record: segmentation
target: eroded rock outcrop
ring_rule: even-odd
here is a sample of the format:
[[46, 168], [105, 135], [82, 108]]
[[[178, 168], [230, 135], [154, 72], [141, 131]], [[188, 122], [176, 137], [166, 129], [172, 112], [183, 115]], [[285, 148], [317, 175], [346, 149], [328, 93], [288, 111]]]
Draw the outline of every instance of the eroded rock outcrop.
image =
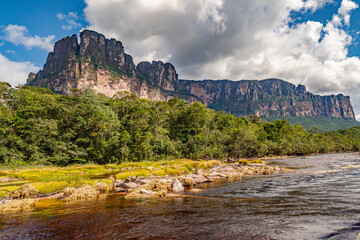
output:
[[213, 80], [198, 81], [180, 80], [180, 90], [196, 96], [200, 99], [209, 107], [218, 110], [223, 110], [238, 116], [256, 115], [262, 117], [284, 116], [311, 117], [315, 117], [320, 116], [337, 118], [354, 119], [354, 112], [350, 100], [350, 98], [341, 94], [337, 95], [325, 96], [315, 95], [306, 91], [305, 86], [301, 85], [296, 86], [288, 82], [278, 79], [269, 79], [260, 81], [253, 80], [231, 81], [226, 80], [212, 81]]
[[93, 199], [99, 197], [101, 191], [100, 189], [96, 187], [92, 187], [89, 185], [85, 185], [78, 188], [72, 188], [68, 187], [63, 190], [64, 194], [67, 197], [63, 199], [66, 201], [82, 200], [91, 199]]
[[21, 186], [19, 188], [10, 194], [10, 198], [13, 199], [26, 199], [37, 196], [39, 193], [36, 188], [35, 188], [30, 184], [25, 184]]
[[144, 62], [139, 64], [137, 69], [132, 57], [124, 52], [124, 48], [121, 42], [114, 39], [106, 39], [104, 35], [88, 30], [83, 30], [80, 35], [80, 44], [76, 35], [64, 38], [55, 43], [54, 51], [49, 54], [46, 63], [41, 71], [36, 74], [30, 73], [28, 78], [27, 85], [47, 88], [57, 93], [71, 95], [74, 90], [84, 91], [88, 89], [107, 96], [112, 97], [119, 92], [128, 92], [136, 94], [138, 97], [153, 100], [167, 100], [176, 97], [195, 102], [196, 98], [177, 92], [179, 82], [177, 74], [174, 67], [168, 63], [157, 62], [149, 63]]
[[137, 69], [139, 73], [143, 75], [148, 81], [151, 85], [155, 86], [168, 91], [178, 91], [179, 87], [179, 84], [178, 75], [176, 72], [175, 68], [172, 64], [168, 63], [164, 64], [163, 62], [159, 61], [153, 61], [152, 63], [148, 62], [141, 62], [137, 65]]
[[104, 35], [88, 30], [83, 30], [80, 35], [80, 44], [76, 35], [66, 37], [55, 43], [54, 51], [49, 54], [43, 69], [36, 74], [30, 73], [28, 79], [27, 85], [48, 88], [57, 93], [69, 95], [76, 93], [83, 92], [88, 89], [112, 97], [120, 92], [126, 92], [135, 93], [138, 97], [153, 100], [167, 100], [177, 97], [190, 102], [199, 101], [216, 110], [226, 111], [238, 116], [256, 115], [262, 117], [325, 117], [349, 119], [354, 119], [354, 112], [349, 98], [343, 95], [321, 96], [309, 93], [303, 85], [296, 86], [290, 83], [277, 79], [270, 79], [259, 81], [253, 80], [231, 81], [227, 80], [215, 81], [210, 80], [200, 81], [179, 80], [175, 68], [172, 64], [159, 61], [147, 62], [140, 62], [136, 67], [131, 56], [125, 53], [122, 43], [114, 39], [106, 39]]

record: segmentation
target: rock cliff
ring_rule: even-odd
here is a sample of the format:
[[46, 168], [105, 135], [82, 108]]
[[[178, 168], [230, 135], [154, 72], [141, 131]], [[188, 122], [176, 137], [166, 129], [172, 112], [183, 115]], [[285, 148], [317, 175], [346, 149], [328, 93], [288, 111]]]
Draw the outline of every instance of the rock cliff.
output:
[[268, 79], [260, 81], [253, 80], [231, 81], [226, 80], [212, 81], [213, 80], [198, 81], [180, 80], [180, 90], [185, 91], [200, 98], [209, 107], [218, 110], [226, 111], [238, 116], [257, 115], [261, 117], [286, 116], [308, 117], [321, 116], [339, 118], [354, 118], [354, 113], [349, 97], [342, 95], [320, 96], [307, 92], [305, 86], [301, 85], [296, 86], [283, 80], [275, 79]]
[[163, 62], [159, 61], [153, 61], [152, 63], [148, 62], [141, 62], [137, 65], [137, 69], [139, 73], [143, 75], [148, 81], [151, 85], [156, 86], [162, 89], [169, 91], [178, 91], [179, 87], [179, 84], [178, 75], [176, 72], [175, 68], [172, 64], [168, 63], [164, 64]]
[[269, 79], [260, 81], [252, 80], [233, 81], [225, 80], [216, 81], [208, 80], [201, 81], [179, 80], [175, 68], [172, 64], [159, 61], [147, 62], [140, 62], [136, 67], [131, 56], [125, 53], [122, 43], [114, 39], [107, 39], [101, 34], [85, 29], [80, 35], [80, 44], [76, 35], [66, 37], [55, 43], [54, 51], [49, 54], [43, 69], [36, 74], [30, 73], [28, 78], [27, 85], [48, 88], [57, 93], [70, 95], [75, 90], [83, 90], [90, 89], [95, 92], [111, 97], [122, 91], [132, 92], [141, 98], [153, 100], [166, 100], [176, 97], [192, 102], [201, 101], [212, 109], [227, 111], [237, 116], [256, 115], [263, 117], [284, 117], [288, 116], [305, 117], [329, 117], [349, 119], [354, 119], [354, 112], [349, 98], [343, 95], [321, 96], [309, 93], [303, 85], [297, 86], [279, 79]]
[[151, 63], [143, 62], [136, 67], [131, 56], [125, 53], [124, 48], [121, 42], [114, 39], [106, 39], [103, 35], [93, 31], [85, 30], [80, 34], [80, 44], [76, 35], [64, 38], [55, 43], [54, 51], [49, 54], [43, 69], [35, 75], [31, 72], [26, 85], [48, 88], [57, 93], [69, 95], [75, 90], [83, 90], [90, 89], [95, 92], [111, 97], [122, 91], [134, 93], [139, 97], [154, 100], [166, 100], [176, 97], [190, 101], [196, 101], [196, 98], [176, 92], [179, 82], [175, 69], [170, 63], [155, 62]]

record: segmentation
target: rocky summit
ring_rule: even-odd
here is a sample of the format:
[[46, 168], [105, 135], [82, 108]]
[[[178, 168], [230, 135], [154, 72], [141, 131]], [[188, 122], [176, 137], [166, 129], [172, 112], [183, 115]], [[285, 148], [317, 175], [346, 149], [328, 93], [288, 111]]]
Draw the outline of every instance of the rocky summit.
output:
[[354, 119], [354, 113], [349, 97], [342, 95], [320, 96], [307, 92], [305, 86], [301, 85], [296, 86], [285, 81], [277, 79], [232, 81], [226, 80], [215, 81], [211, 80], [198, 81], [186, 80], [179, 80], [175, 68], [172, 64], [159, 61], [147, 62], [141, 62], [136, 66], [131, 56], [125, 53], [122, 43], [114, 39], [106, 39], [104, 35], [88, 30], [83, 30], [80, 35], [80, 44], [76, 35], [66, 37], [55, 43], [54, 51], [49, 54], [43, 69], [36, 74], [30, 72], [27, 85], [48, 88], [56, 93], [69, 95], [88, 89], [112, 97], [122, 92], [130, 92], [135, 94], [139, 97], [151, 100], [168, 100], [176, 97], [191, 102], [200, 101], [210, 108], [229, 112], [237, 116], [256, 115], [262, 117], [326, 117], [346, 119]]

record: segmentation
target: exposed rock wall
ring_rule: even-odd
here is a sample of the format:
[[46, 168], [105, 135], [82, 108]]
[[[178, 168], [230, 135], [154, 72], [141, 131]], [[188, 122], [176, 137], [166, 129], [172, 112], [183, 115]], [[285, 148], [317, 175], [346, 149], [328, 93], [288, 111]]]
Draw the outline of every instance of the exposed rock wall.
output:
[[153, 61], [152, 63], [148, 62], [140, 62], [137, 66], [137, 68], [138, 72], [148, 79], [149, 83], [162, 89], [169, 91], [178, 91], [179, 85], [178, 75], [176, 72], [175, 68], [172, 64], [168, 63], [164, 64], [163, 62], [159, 61]]
[[[35, 75], [29, 73], [28, 85], [48, 88], [57, 93], [69, 95], [73, 89], [78, 89], [83, 90], [90, 89], [97, 93], [101, 93], [107, 96], [112, 97], [119, 92], [124, 91], [135, 93], [138, 97], [155, 100], [167, 100], [171, 98], [177, 97], [185, 99], [191, 99], [191, 97], [182, 95], [174, 91], [178, 88], [178, 78], [174, 67], [170, 64], [165, 64], [161, 62], [153, 62], [150, 66], [150, 71], [141, 72], [147, 77], [138, 77], [142, 74], [138, 72], [131, 56], [125, 53], [124, 48], [121, 42], [114, 39], [106, 39], [104, 36], [93, 31], [86, 30], [80, 33], [80, 45], [76, 35], [66, 37], [55, 43], [54, 52], [49, 53], [46, 63], [41, 71]], [[145, 69], [140, 67], [141, 70]]]
[[321, 116], [343, 118], [354, 118], [354, 114], [349, 97], [341, 95], [323, 96], [310, 94], [303, 85], [296, 86], [290, 83], [277, 79], [270, 79], [259, 81], [244, 80], [240, 81], [231, 81], [227, 80], [215, 81], [210, 80], [200, 81], [179, 80], [175, 68], [172, 64], [159, 61], [147, 62], [140, 62], [136, 67], [131, 56], [125, 53], [122, 43], [114, 39], [106, 39], [105, 36], [94, 31], [84, 30], [80, 35], [80, 44], [76, 35], [66, 37], [55, 43], [54, 51], [49, 54], [43, 69], [36, 74], [30, 73], [27, 85], [48, 88], [57, 93], [69, 95], [75, 89], [83, 90], [90, 89], [97, 93], [101, 93], [111, 97], [122, 91], [135, 93], [138, 97], [153, 100], [167, 100], [176, 97], [192, 102], [200, 101], [214, 109], [227, 111], [237, 116], [256, 115], [263, 117], [284, 116]]
[[277, 79], [269, 79], [260, 81], [251, 80], [233, 81], [224, 80], [216, 81], [209, 80], [201, 81], [180, 80], [180, 90], [185, 91], [202, 99], [205, 104], [214, 109], [227, 111], [237, 116], [256, 115], [263, 117], [282, 116], [298, 116], [302, 117], [317, 116], [321, 116], [341, 118], [354, 118], [354, 113], [349, 97], [342, 95], [320, 96], [307, 92], [305, 86], [301, 85], [296, 86], [290, 83]]

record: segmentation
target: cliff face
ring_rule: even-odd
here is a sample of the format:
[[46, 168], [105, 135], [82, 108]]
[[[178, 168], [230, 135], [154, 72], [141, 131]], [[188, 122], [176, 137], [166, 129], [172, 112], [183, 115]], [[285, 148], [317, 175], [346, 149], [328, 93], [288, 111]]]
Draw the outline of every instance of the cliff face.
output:
[[270, 79], [259, 81], [230, 81], [226, 80], [216, 81], [207, 80], [199, 81], [179, 80], [175, 68], [172, 64], [159, 61], [147, 62], [140, 62], [136, 67], [131, 56], [125, 53], [122, 43], [114, 39], [107, 39], [101, 34], [85, 29], [80, 35], [80, 44], [76, 35], [66, 37], [55, 43], [54, 52], [49, 54], [43, 69], [36, 74], [29, 74], [27, 85], [48, 88], [57, 93], [69, 95], [73, 89], [90, 89], [95, 92], [111, 97], [122, 91], [134, 92], [138, 97], [153, 100], [166, 100], [176, 97], [192, 102], [199, 101], [214, 109], [226, 111], [238, 116], [257, 115], [261, 117], [288, 116], [313, 117], [317, 116], [343, 118], [354, 118], [354, 114], [349, 97], [341, 95], [324, 96], [314, 95], [306, 91], [305, 86], [296, 86], [290, 83], [277, 79]]
[[168, 63], [164, 64], [163, 62], [159, 61], [153, 61], [152, 63], [148, 62], [141, 62], [137, 65], [137, 69], [139, 73], [143, 75], [147, 80], [148, 78], [149, 83], [162, 89], [169, 91], [178, 91], [179, 87], [179, 84], [178, 75], [176, 72], [175, 68], [172, 64]]
[[306, 91], [305, 86], [301, 85], [296, 86], [290, 83], [277, 79], [266, 79], [268, 80], [256, 81], [244, 80], [235, 82], [226, 80], [216, 81], [207, 80], [203, 81], [196, 81], [180, 80], [180, 90], [185, 91], [202, 99], [206, 105], [214, 109], [226, 111], [238, 116], [255, 115], [262, 117], [285, 116], [311, 117], [320, 116], [342, 118], [354, 118], [354, 113], [349, 97], [343, 95], [321, 96], [312, 94]]
[[36, 74], [29, 74], [27, 85], [43, 87], [48, 88], [57, 93], [69, 95], [73, 89], [78, 89], [82, 90], [89, 89], [97, 93], [101, 93], [107, 96], [112, 97], [119, 92], [124, 91], [135, 93], [138, 97], [155, 100], [167, 100], [171, 98], [176, 97], [191, 101], [196, 101], [193, 97], [180, 94], [176, 91], [178, 87], [178, 78], [174, 67], [170, 64], [165, 64], [161, 62], [154, 62], [151, 64], [147, 62], [142, 62], [136, 67], [131, 56], [124, 52], [124, 48], [121, 42], [114, 39], [106, 39], [104, 36], [93, 31], [85, 30], [80, 35], [80, 45], [76, 35], [66, 37], [55, 43], [54, 52], [50, 53], [44, 66], [43, 70]]

